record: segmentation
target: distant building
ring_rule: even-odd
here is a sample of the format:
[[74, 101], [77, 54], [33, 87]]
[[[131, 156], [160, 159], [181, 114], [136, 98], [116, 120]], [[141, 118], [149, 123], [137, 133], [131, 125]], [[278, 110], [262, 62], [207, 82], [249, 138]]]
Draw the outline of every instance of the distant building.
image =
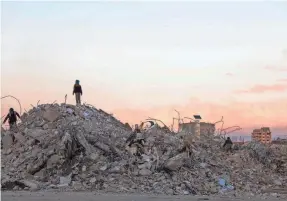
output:
[[287, 139], [284, 139], [278, 138], [274, 140], [272, 140], [272, 144], [278, 144], [287, 145]]
[[245, 142], [245, 141], [244, 137], [240, 136], [239, 138], [239, 142]]
[[238, 137], [236, 136], [232, 136], [231, 138], [232, 142], [237, 142], [238, 141]]
[[[212, 135], [214, 134], [216, 129], [215, 128], [215, 124], [203, 122], [200, 122], [200, 134], [207, 135]], [[195, 131], [196, 127], [195, 129], [196, 122], [188, 122], [190, 123], [185, 123], [179, 124], [179, 132], [182, 131], [191, 132], [189, 133], [195, 134]]]
[[267, 144], [271, 143], [272, 140], [271, 136], [271, 132], [269, 127], [263, 127], [260, 129], [254, 129], [252, 133], [252, 141], [257, 141], [261, 142], [265, 144]]

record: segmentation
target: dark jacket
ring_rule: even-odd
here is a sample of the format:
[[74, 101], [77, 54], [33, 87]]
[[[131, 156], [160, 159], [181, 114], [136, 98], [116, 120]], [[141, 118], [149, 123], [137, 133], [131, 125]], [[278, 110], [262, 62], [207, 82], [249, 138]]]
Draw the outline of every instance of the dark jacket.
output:
[[75, 84], [74, 86], [73, 93], [74, 96], [74, 93], [81, 93], [82, 96], [82, 90], [81, 85], [79, 85]]
[[231, 140], [232, 139], [227, 139], [224, 144], [223, 146], [224, 148], [227, 144], [231, 144], [232, 145], [233, 144]]
[[18, 122], [17, 121], [17, 115], [20, 119], [20, 115], [16, 112], [14, 110], [11, 114], [10, 111], [5, 118], [3, 123], [4, 125], [9, 118], [9, 124], [14, 123]]

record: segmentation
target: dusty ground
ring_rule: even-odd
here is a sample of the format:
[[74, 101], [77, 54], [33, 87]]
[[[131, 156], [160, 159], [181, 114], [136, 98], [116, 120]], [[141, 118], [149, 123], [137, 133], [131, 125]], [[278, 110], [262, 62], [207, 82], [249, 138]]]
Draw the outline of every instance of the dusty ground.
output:
[[[199, 201], [209, 200], [216, 201], [230, 201], [228, 200], [243, 201], [260, 201], [263, 199], [257, 198], [238, 198], [216, 197], [192, 196], [161, 196], [139, 195], [120, 195], [102, 194], [98, 194], [90, 192], [59, 192], [61, 193], [55, 192], [2, 192], [1, 199], [3, 201], [62, 201], [173, 201], [177, 200]], [[269, 198], [264, 200], [272, 201], [279, 200], [283, 200], [285, 199], [273, 198]]]

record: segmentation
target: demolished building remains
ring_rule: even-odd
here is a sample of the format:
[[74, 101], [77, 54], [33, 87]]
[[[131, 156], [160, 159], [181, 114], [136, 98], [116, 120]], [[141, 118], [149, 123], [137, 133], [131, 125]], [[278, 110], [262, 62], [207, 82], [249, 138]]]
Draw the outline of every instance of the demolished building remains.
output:
[[126, 148], [126, 141], [131, 133], [131, 128], [105, 112], [90, 105], [77, 106], [62, 104], [46, 104], [35, 107], [22, 115], [22, 121], [16, 131], [2, 130], [2, 176], [1, 180], [2, 190], [44, 190], [53, 189], [86, 191], [88, 190], [109, 192], [163, 194], [174, 195], [183, 194], [199, 195], [222, 194], [239, 196], [245, 194], [264, 194], [271, 188], [283, 188], [287, 181], [286, 152], [276, 148], [268, 147], [258, 142], [252, 142], [243, 146], [233, 154], [226, 154], [222, 149], [223, 139], [219, 136], [211, 135], [201, 132], [206, 137], [194, 140], [190, 157], [181, 151], [183, 144], [182, 139], [170, 131], [156, 126], [143, 132], [142, 136], [145, 141], [143, 153], [132, 155]]
[[[207, 135], [213, 135], [216, 129], [215, 126], [215, 124], [211, 123], [204, 122], [200, 122], [200, 134]], [[195, 133], [197, 122], [188, 122], [186, 123], [180, 123], [179, 126], [179, 131], [182, 132], [182, 131], [191, 133]]]

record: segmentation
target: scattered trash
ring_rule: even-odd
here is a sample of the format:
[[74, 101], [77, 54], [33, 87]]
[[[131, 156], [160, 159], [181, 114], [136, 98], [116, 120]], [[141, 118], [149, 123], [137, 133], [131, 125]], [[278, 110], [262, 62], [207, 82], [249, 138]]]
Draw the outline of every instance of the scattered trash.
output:
[[225, 187], [226, 183], [224, 179], [220, 178], [218, 182], [221, 187]]

